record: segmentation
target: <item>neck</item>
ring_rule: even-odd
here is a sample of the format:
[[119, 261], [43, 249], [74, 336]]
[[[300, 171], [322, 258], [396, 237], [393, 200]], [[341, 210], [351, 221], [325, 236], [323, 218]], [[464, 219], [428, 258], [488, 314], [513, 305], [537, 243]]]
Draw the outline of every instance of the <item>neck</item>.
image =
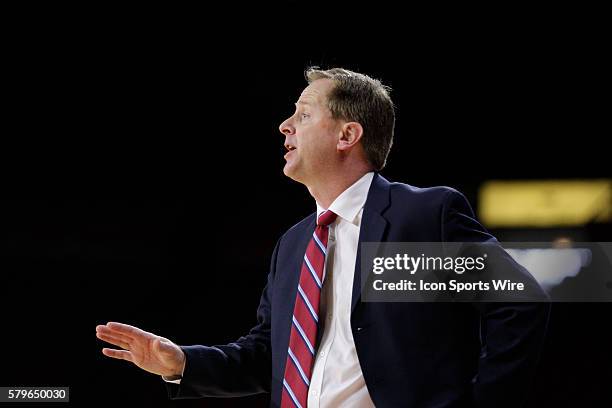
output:
[[310, 183], [306, 185], [311, 195], [323, 208], [327, 209], [337, 197], [367, 173], [373, 170], [367, 168], [362, 168], [352, 172], [332, 172], [333, 176], [326, 175], [324, 179], [317, 182]]

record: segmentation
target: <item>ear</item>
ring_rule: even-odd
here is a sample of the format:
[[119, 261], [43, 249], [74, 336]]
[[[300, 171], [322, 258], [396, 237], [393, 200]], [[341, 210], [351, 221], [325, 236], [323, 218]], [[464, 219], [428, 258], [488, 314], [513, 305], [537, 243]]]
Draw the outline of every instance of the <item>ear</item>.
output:
[[347, 151], [357, 144], [360, 140], [363, 134], [363, 129], [361, 125], [357, 122], [347, 122], [342, 125], [340, 132], [340, 136], [338, 141], [337, 148], [340, 151]]

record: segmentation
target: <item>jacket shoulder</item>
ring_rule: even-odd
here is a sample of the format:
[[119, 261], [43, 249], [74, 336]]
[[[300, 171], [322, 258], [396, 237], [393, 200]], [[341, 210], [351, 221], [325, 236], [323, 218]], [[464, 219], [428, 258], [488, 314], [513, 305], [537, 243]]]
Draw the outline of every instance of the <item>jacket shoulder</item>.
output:
[[431, 204], [438, 202], [442, 203], [446, 199], [450, 196], [459, 196], [463, 197], [463, 194], [454, 188], [446, 186], [418, 187], [408, 184], [395, 182], [391, 182], [389, 187], [391, 195], [396, 198], [403, 198], [417, 200], [422, 200]]
[[443, 213], [454, 208], [462, 211], [473, 216], [473, 212], [467, 198], [459, 191], [451, 187], [445, 186], [423, 187], [418, 187], [408, 184], [394, 182], [389, 184], [390, 207], [388, 210], [392, 213], [403, 213], [407, 211], [413, 216], [418, 213], [420, 217], [434, 217], [439, 220]]

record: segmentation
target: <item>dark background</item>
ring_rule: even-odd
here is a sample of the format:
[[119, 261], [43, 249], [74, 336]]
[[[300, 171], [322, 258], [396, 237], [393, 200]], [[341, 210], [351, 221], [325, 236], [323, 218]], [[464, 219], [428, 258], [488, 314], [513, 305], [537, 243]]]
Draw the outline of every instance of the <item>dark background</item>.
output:
[[[358, 23], [366, 11], [318, 10], [303, 13], [301, 6], [292, 3], [274, 10], [257, 9], [222, 20], [222, 27], [212, 28], [219, 15], [204, 10], [191, 19], [190, 12], [149, 15], [150, 10], [104, 13], [100, 11], [29, 9], [3, 17], [16, 23], [7, 30], [4, 43], [5, 93], [0, 202], [0, 386], [70, 386], [72, 404], [85, 406], [123, 402], [139, 406], [265, 406], [267, 398], [168, 402], [161, 380], [124, 362], [104, 358], [94, 327], [109, 320], [130, 323], [183, 344], [219, 344], [235, 340], [253, 325], [259, 296], [265, 282], [271, 252], [280, 234], [314, 210], [314, 203], [304, 187], [283, 177], [283, 139], [277, 129], [304, 87], [303, 71], [308, 65], [341, 66], [373, 75], [392, 87], [397, 110], [396, 140], [383, 176], [419, 186], [448, 185], [463, 191], [476, 208], [479, 184], [489, 179], [553, 179], [610, 177], [610, 154], [602, 139], [609, 137], [608, 72], [597, 24], [577, 27], [570, 21], [539, 20], [447, 25], [432, 18], [423, 27], [410, 24], [420, 18], [406, 11], [406, 21], [377, 29]], [[528, 406], [604, 406], [612, 402], [608, 387], [612, 372], [609, 304], [555, 304], [541, 365]], [[563, 234], [587, 241], [612, 241], [612, 229], [608, 224], [565, 230], [521, 230], [519, 239], [542, 242]], [[498, 230], [498, 238], [517, 237], [517, 232]], [[393, 11], [375, 11], [383, 18]]]

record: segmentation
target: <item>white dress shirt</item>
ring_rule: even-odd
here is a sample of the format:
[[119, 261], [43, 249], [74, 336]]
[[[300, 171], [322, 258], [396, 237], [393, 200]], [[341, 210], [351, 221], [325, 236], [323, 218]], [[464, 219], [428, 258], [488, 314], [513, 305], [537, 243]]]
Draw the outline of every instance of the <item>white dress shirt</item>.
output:
[[[320, 321], [322, 334], [316, 356], [308, 394], [308, 408], [325, 408], [329, 407], [340, 408], [361, 408], [374, 407], [365, 383], [357, 355], [350, 322], [353, 283], [362, 213], [374, 174], [370, 172], [362, 177], [337, 197], [328, 208], [338, 216], [335, 222], [330, 225], [324, 278], [320, 308], [320, 315], [326, 318]], [[317, 203], [317, 217], [326, 210]], [[180, 380], [163, 377], [165, 381], [180, 384]]]
[[[320, 316], [325, 316], [319, 329], [323, 331], [316, 356], [308, 394], [308, 408], [346, 407], [357, 408], [374, 406], [366, 386], [357, 355], [350, 322], [353, 283], [361, 220], [363, 209], [374, 174], [370, 171], [337, 197], [328, 209], [339, 215], [334, 223], [330, 225], [328, 247], [320, 309]], [[317, 202], [317, 217], [325, 210]]]

